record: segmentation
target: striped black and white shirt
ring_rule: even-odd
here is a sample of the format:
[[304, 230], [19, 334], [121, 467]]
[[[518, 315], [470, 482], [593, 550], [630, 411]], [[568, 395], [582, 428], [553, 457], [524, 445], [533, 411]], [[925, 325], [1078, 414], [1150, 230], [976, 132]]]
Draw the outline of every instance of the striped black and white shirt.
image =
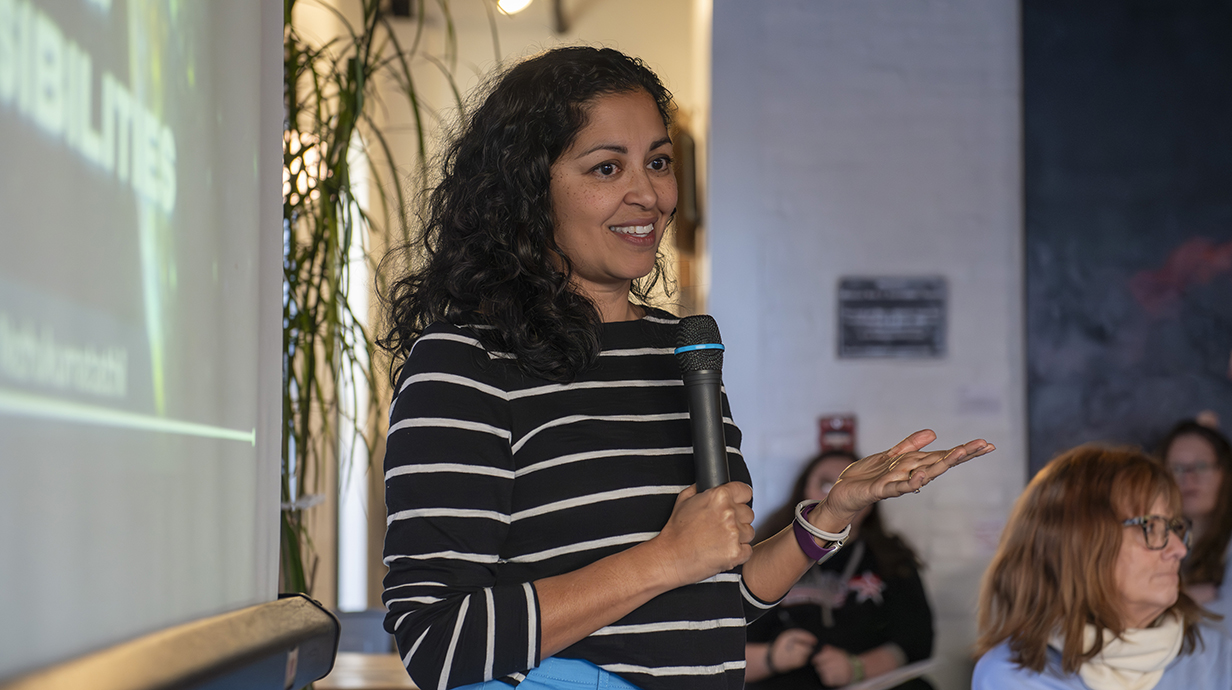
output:
[[[416, 341], [402, 371], [392, 410], [385, 462], [388, 527], [385, 546], [387, 627], [394, 635], [411, 679], [425, 690], [449, 688], [495, 678], [515, 684], [539, 661], [539, 617], [534, 581], [574, 570], [655, 536], [667, 522], [678, 493], [694, 482], [688, 403], [674, 352], [677, 318], [652, 309], [643, 320], [604, 324], [600, 362], [566, 385], [525, 377], [508, 354], [488, 352], [475, 337], [476, 327], [434, 325]], [[774, 604], [757, 600], [744, 588], [739, 569], [660, 595], [623, 618], [558, 653], [557, 657], [587, 660], [644, 688], [739, 688], [743, 687], [745, 624]], [[739, 449], [740, 436], [723, 399], [732, 480], [751, 481]]]

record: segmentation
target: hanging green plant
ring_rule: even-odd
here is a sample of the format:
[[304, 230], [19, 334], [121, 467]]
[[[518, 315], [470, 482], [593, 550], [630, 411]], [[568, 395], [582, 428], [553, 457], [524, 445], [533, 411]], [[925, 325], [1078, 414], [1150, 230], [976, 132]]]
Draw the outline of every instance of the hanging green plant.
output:
[[[377, 0], [337, 0], [313, 4], [333, 15], [341, 28], [337, 36], [318, 46], [306, 39], [295, 22], [296, 0], [284, 0], [284, 86], [285, 92], [283, 218], [284, 258], [283, 333], [283, 385], [281, 591], [312, 593], [318, 560], [307, 526], [306, 511], [324, 500], [327, 473], [337, 470], [339, 447], [367, 449], [369, 458], [382, 429], [363, 420], [379, 420], [379, 367], [365, 313], [355, 313], [349, 292], [354, 260], [376, 265], [373, 250], [410, 237], [411, 216], [403, 180], [418, 188], [426, 178], [426, 139], [431, 115], [417, 91], [412, 65], [417, 58], [436, 66], [448, 80], [458, 109], [462, 105], [453, 79], [457, 43], [448, 0], [437, 0], [428, 8], [423, 0], [410, 2], [412, 19], [414, 32], [409, 45], [403, 45], [390, 17]], [[400, 168], [394, 151], [374, 116], [384, 94], [394, 93], [409, 104], [415, 140], [414, 163], [409, 169]], [[422, 50], [426, 30], [443, 32], [444, 55], [430, 55]], [[358, 181], [366, 179], [367, 198], [357, 198]], [[443, 21], [425, 22], [429, 9]], [[491, 0], [483, 0], [493, 22]]]

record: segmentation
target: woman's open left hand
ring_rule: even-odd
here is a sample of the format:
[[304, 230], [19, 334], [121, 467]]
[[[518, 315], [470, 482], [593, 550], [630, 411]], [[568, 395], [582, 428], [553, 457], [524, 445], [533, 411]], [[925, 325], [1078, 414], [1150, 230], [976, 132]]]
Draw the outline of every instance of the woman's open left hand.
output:
[[980, 438], [946, 450], [924, 451], [923, 448], [936, 439], [935, 433], [928, 429], [915, 432], [889, 450], [868, 456], [852, 464], [843, 471], [825, 501], [825, 512], [846, 524], [861, 510], [877, 501], [917, 491], [952, 467], [995, 450], [995, 446]]

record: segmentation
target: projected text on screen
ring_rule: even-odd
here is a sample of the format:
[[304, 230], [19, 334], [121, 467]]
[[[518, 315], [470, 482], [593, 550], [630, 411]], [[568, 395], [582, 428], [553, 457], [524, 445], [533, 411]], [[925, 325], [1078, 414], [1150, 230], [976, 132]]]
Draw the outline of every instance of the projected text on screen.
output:
[[279, 95], [281, 15], [266, 2], [247, 0], [0, 0], [0, 612], [0, 686], [6, 677], [171, 626], [274, 597], [277, 569], [278, 360], [276, 354], [278, 247], [277, 198], [278, 129]]
[[[14, 107], [49, 136], [57, 138], [88, 161], [132, 186], [133, 191], [168, 214], [174, 210], [176, 195], [176, 145], [174, 131], [137, 98], [110, 72], [104, 70], [96, 88], [92, 56], [67, 36], [53, 20], [26, 0], [0, 0], [0, 104]], [[97, 129], [92, 121], [97, 87], [100, 119]]]

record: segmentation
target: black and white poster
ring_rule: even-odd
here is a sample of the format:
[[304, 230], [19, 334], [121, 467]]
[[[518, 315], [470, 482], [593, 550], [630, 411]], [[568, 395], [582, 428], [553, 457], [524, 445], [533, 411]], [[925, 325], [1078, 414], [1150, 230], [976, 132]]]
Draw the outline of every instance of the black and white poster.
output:
[[947, 296], [946, 281], [942, 276], [925, 277], [844, 277], [840, 279], [838, 312], [839, 324], [839, 358], [939, 358], [946, 354], [946, 308]]

